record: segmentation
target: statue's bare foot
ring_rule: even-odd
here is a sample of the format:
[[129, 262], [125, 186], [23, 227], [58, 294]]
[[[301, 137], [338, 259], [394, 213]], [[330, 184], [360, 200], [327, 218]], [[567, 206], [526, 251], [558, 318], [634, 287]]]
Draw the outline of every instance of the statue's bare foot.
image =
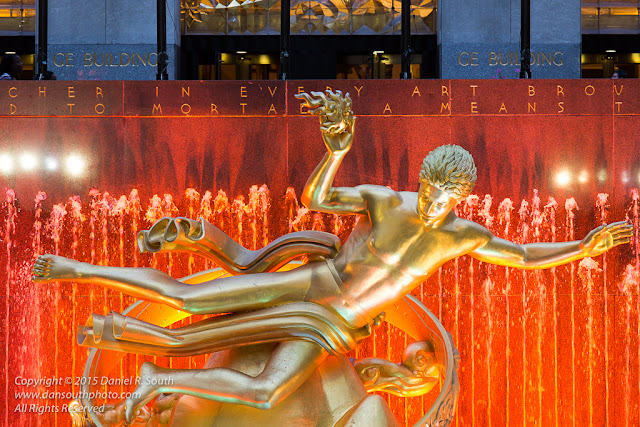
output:
[[134, 393], [126, 400], [125, 407], [125, 419], [127, 423], [131, 423], [135, 419], [136, 415], [140, 408], [150, 401], [159, 394], [158, 385], [156, 385], [165, 383], [164, 378], [166, 375], [161, 373], [162, 368], [160, 368], [149, 362], [144, 362], [140, 370], [139, 377], [139, 384]]
[[84, 263], [63, 257], [49, 254], [45, 254], [38, 257], [34, 265], [32, 278], [34, 282], [45, 283], [58, 280], [72, 280], [81, 277], [80, 266]]

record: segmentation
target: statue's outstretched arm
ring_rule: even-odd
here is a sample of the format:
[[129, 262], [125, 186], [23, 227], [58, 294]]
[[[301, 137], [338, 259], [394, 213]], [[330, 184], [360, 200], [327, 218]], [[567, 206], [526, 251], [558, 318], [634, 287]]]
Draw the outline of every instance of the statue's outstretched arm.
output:
[[351, 110], [351, 99], [348, 93], [343, 97], [340, 91], [333, 92], [329, 90], [325, 93], [319, 92], [304, 93], [296, 96], [305, 100], [305, 104], [310, 108], [310, 113], [319, 115], [321, 126], [322, 135], [328, 151], [319, 164], [308, 179], [301, 198], [301, 202], [310, 209], [331, 213], [362, 214], [366, 213], [366, 206], [364, 198], [357, 188], [341, 187], [332, 187], [333, 181], [337, 171], [346, 153], [350, 150], [354, 134], [355, 118]]
[[550, 243], [535, 243], [519, 245], [509, 241], [495, 237], [486, 231], [489, 235], [486, 242], [471, 253], [473, 257], [481, 261], [511, 267], [526, 269], [541, 269], [553, 267], [586, 257], [592, 257], [600, 255], [615, 246], [628, 243], [633, 235], [633, 226], [625, 221], [603, 225], [593, 230], [581, 241]]

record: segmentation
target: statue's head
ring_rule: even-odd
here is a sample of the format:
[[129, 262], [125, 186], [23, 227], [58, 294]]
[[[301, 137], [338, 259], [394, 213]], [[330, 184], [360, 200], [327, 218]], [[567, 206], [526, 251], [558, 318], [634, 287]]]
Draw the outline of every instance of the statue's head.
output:
[[456, 145], [445, 145], [437, 148], [430, 152], [425, 158], [422, 165], [420, 175], [420, 189], [418, 203], [418, 209], [420, 216], [426, 223], [435, 225], [441, 222], [457, 203], [467, 197], [473, 189], [476, 179], [476, 168], [472, 157], [468, 151]]

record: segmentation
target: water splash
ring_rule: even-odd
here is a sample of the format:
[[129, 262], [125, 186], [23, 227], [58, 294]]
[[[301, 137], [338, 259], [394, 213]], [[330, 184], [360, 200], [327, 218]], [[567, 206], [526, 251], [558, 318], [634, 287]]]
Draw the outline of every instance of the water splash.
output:
[[587, 324], [586, 327], [588, 335], [588, 347], [587, 345], [589, 381], [588, 383], [589, 397], [589, 415], [590, 425], [593, 425], [593, 382], [596, 344], [594, 337], [594, 312], [593, 314], [594, 304], [593, 300], [595, 281], [595, 274], [602, 271], [598, 263], [592, 258], [586, 257], [579, 264], [579, 276], [582, 280], [586, 293], [586, 301], [588, 312]]

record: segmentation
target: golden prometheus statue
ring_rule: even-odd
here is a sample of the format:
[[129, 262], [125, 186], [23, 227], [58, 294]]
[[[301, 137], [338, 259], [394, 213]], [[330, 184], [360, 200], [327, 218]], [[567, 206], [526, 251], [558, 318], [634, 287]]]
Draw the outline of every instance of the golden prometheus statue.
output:
[[[79, 333], [80, 344], [103, 349], [159, 356], [185, 356], [217, 352], [202, 369], [166, 369], [147, 362], [141, 366], [139, 384], [132, 398], [98, 417], [101, 424], [116, 425], [124, 414], [125, 422], [134, 422], [146, 404], [156, 397], [156, 411], [176, 425], [251, 425], [257, 419], [262, 425], [385, 426], [397, 424], [381, 396], [365, 396], [363, 384], [370, 390], [386, 390], [405, 397], [427, 392], [438, 382], [441, 371], [432, 342], [416, 342], [405, 350], [405, 361], [398, 365], [377, 358], [347, 363], [343, 355], [356, 347], [403, 298], [449, 260], [467, 254], [483, 262], [524, 269], [544, 269], [586, 257], [597, 256], [615, 246], [629, 242], [633, 232], [631, 224], [619, 222], [595, 228], [580, 242], [517, 244], [498, 238], [482, 225], [457, 217], [452, 209], [473, 190], [477, 171], [470, 153], [455, 145], [441, 146], [427, 154], [421, 167], [419, 192], [399, 192], [383, 186], [365, 185], [349, 188], [332, 186], [338, 168], [353, 143], [355, 122], [348, 94], [328, 92], [298, 95], [320, 119], [322, 135], [328, 151], [307, 181], [301, 200], [310, 209], [333, 214], [361, 216], [355, 228], [341, 249], [337, 238], [327, 233], [303, 232], [282, 236], [260, 251], [247, 251], [210, 223], [182, 218], [164, 218], [138, 236], [141, 251], [186, 251], [206, 256], [234, 276], [189, 285], [155, 269], [96, 266], [53, 255], [40, 255], [33, 269], [34, 282], [70, 281], [99, 284], [147, 301], [192, 314], [223, 314], [173, 330], [114, 312], [106, 316], [93, 315]], [[301, 254], [310, 254], [308, 263], [292, 270], [273, 272]], [[446, 425], [451, 420], [442, 414], [432, 425]], [[323, 388], [325, 399], [315, 399]]]

